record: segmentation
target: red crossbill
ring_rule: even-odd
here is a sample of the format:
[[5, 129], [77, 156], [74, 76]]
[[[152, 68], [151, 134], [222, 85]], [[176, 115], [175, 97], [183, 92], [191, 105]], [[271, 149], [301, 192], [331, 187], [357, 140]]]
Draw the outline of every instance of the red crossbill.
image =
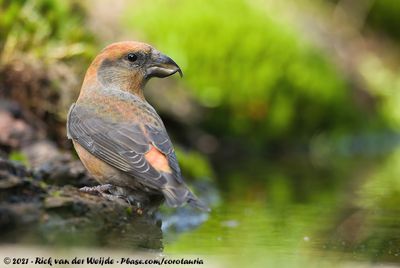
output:
[[151, 46], [144, 43], [130, 41], [111, 44], [103, 50], [94, 60], [87, 71], [78, 99], [70, 108], [67, 124], [68, 138], [72, 139], [76, 151], [83, 164], [91, 174], [101, 185], [90, 188], [85, 186], [82, 190], [89, 192], [97, 192], [109, 198], [121, 197], [139, 207], [146, 207], [154, 201], [161, 202], [164, 198], [169, 206], [175, 207], [180, 206], [187, 202], [193, 206], [203, 209], [208, 209], [190, 190], [183, 180], [174, 149], [161, 119], [154, 109], [145, 99], [143, 91], [147, 81], [153, 77], [163, 78], [178, 72], [182, 77], [182, 72], [178, 65], [170, 58], [162, 54]]

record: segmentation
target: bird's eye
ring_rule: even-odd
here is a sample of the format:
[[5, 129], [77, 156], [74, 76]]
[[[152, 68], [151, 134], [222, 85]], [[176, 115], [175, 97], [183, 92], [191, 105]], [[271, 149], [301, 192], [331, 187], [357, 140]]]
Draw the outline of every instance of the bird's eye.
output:
[[135, 62], [138, 58], [138, 56], [134, 53], [129, 53], [127, 56], [128, 61], [133, 62]]

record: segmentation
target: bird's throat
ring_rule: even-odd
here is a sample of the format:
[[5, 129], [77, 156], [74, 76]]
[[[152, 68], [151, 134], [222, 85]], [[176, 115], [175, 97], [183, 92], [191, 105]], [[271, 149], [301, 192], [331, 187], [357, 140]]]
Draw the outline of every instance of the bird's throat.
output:
[[[128, 92], [135, 95], [144, 100], [145, 100], [143, 92], [143, 89], [145, 85], [145, 81], [140, 73], [124, 71], [116, 68], [107, 68], [107, 70], [100, 68], [95, 74], [90, 77], [86, 76], [82, 88], [82, 90], [88, 89], [92, 88], [94, 90], [98, 89], [111, 90], [119, 90], [123, 91]], [[81, 95], [86, 93], [81, 91]]]

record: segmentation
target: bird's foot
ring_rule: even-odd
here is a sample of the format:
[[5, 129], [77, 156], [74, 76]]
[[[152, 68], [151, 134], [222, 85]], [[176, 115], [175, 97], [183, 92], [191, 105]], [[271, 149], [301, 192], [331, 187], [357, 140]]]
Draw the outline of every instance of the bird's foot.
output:
[[110, 201], [117, 202], [123, 205], [126, 205], [125, 198], [124, 200], [123, 196], [115, 195], [102, 192], [100, 192], [100, 195], [106, 199]]
[[126, 205], [126, 203], [135, 208], [135, 210], [139, 215], [143, 214], [143, 211], [141, 203], [137, 201], [130, 196], [126, 196], [121, 194], [117, 191], [115, 186], [110, 184], [102, 184], [104, 185], [99, 185], [91, 187], [86, 186], [79, 189], [82, 192], [88, 193], [90, 194], [99, 195], [107, 199], [107, 200], [114, 201], [122, 203]]
[[88, 187], [86, 186], [79, 189], [82, 192], [93, 194], [100, 194], [100, 195], [108, 191], [109, 192], [110, 190], [114, 188], [114, 186], [110, 184], [102, 184], [104, 185], [99, 185], [91, 187]]
[[116, 187], [110, 184], [102, 184], [104, 185], [99, 185], [91, 187], [84, 187], [80, 188], [80, 191], [83, 192], [91, 194], [99, 195], [104, 197], [109, 200], [114, 201], [120, 198], [122, 198], [122, 196], [113, 194], [113, 192], [112, 190]]

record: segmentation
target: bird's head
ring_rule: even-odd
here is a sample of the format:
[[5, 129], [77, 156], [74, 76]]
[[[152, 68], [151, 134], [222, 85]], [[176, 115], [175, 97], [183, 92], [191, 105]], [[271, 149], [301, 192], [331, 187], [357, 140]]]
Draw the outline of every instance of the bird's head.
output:
[[182, 76], [182, 72], [180, 68], [172, 59], [156, 50], [151, 46], [145, 43], [130, 41], [126, 41], [109, 45], [97, 56], [89, 68], [84, 80], [95, 80], [105, 87], [117, 87], [121, 89], [135, 93], [141, 93], [142, 89], [148, 80], [153, 77], [163, 78], [169, 76], [178, 72]]

